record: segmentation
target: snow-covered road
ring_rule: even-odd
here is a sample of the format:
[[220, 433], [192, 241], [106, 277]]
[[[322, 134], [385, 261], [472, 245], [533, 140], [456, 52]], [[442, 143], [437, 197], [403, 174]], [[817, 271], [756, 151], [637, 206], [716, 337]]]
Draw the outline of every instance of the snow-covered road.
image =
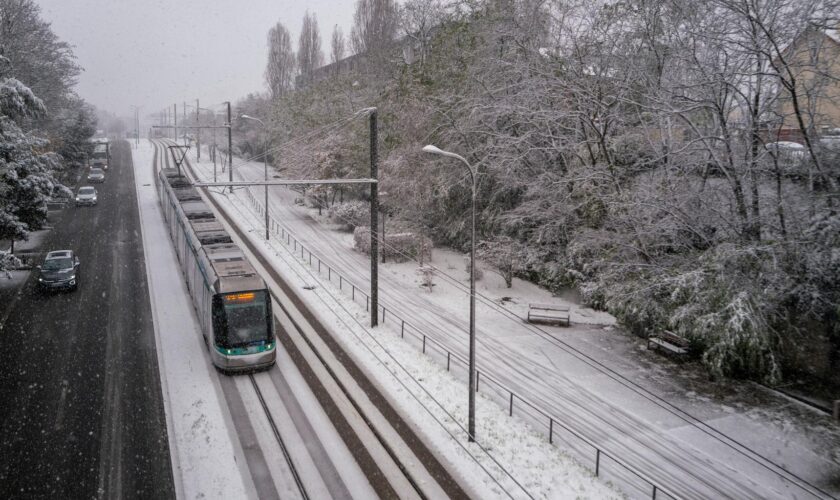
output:
[[[785, 473], [761, 457], [769, 457], [786, 469], [824, 488], [840, 467], [832, 453], [840, 441], [838, 434], [822, 417], [769, 393], [736, 395], [713, 399], [704, 393], [702, 379], [693, 386], [686, 386], [687, 378], [652, 364], [636, 352], [632, 338], [593, 327], [577, 329], [572, 335], [552, 328], [550, 336], [523, 323], [508, 313], [480, 302], [478, 309], [478, 367], [613, 454], [655, 479], [658, 483], [686, 497], [779, 498], [802, 497], [803, 490], [784, 478]], [[385, 306], [455, 352], [466, 356], [466, 295], [462, 293], [463, 287], [439, 282], [438, 287], [451, 287], [455, 293], [423, 293], [398, 265], [384, 265], [380, 272], [381, 301]], [[362, 289], [368, 287], [368, 257], [351, 250], [348, 237], [317, 222], [310, 211], [292, 203], [296, 194], [281, 188], [271, 188], [271, 214], [299, 239]], [[240, 180], [263, 179], [263, 166], [257, 163], [236, 164], [235, 174]], [[197, 164], [207, 174], [212, 171], [211, 163]], [[256, 188], [257, 199], [262, 200], [262, 188]], [[812, 431], [815, 424], [828, 432]], [[724, 436], [736, 439], [742, 446]]]

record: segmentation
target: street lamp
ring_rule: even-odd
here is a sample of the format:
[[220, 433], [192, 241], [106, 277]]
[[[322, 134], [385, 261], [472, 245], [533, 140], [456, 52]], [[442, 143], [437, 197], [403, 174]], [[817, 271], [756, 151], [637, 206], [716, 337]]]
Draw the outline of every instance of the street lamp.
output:
[[475, 396], [476, 374], [475, 349], [475, 279], [476, 213], [477, 172], [464, 157], [454, 153], [442, 150], [432, 145], [427, 145], [422, 148], [423, 152], [454, 158], [462, 162], [469, 172], [471, 179], [471, 239], [470, 262], [470, 308], [469, 331], [469, 394], [468, 421], [468, 433], [470, 442], [475, 441]]
[[[264, 143], [264, 150], [263, 154], [264, 158], [264, 177], [266, 182], [268, 182], [268, 170], [267, 166], [268, 150], [269, 137], [266, 124], [259, 118], [252, 117], [246, 114], [241, 115], [242, 120], [243, 119], [255, 121], [262, 124], [265, 136]], [[265, 188], [265, 237], [268, 241], [270, 237], [269, 228], [270, 230], [269, 221], [269, 211], [268, 186], [266, 183]]]

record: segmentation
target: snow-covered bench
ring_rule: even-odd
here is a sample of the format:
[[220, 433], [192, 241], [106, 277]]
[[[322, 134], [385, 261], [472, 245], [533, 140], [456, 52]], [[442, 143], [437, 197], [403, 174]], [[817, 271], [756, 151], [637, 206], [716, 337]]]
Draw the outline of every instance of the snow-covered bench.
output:
[[650, 336], [648, 339], [648, 349], [655, 348], [660, 348], [677, 355], [684, 355], [688, 353], [689, 344], [688, 340], [667, 330], [663, 330], [657, 335]]
[[569, 306], [540, 304], [529, 304], [527, 319], [528, 323], [563, 324], [569, 327], [570, 321], [570, 311]]

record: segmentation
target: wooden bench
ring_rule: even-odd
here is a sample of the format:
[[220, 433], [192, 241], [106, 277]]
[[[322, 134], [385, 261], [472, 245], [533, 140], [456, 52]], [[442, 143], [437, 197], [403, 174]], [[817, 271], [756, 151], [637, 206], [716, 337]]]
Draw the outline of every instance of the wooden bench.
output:
[[657, 335], [650, 336], [648, 339], [648, 349], [651, 349], [651, 345], [655, 348], [660, 348], [677, 355], [684, 355], [688, 353], [689, 344], [688, 340], [667, 330], [664, 330]]
[[553, 324], [570, 326], [570, 311], [569, 306], [557, 305], [535, 304], [529, 304], [527, 319], [528, 323], [536, 323]]

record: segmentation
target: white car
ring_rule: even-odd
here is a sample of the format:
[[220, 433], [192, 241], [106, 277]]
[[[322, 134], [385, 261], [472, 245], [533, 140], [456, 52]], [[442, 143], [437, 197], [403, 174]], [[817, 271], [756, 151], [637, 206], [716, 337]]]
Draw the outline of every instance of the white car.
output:
[[79, 188], [75, 198], [75, 205], [78, 206], [88, 205], [92, 206], [96, 205], [98, 200], [97, 193], [96, 189], [91, 186], [84, 186]]

